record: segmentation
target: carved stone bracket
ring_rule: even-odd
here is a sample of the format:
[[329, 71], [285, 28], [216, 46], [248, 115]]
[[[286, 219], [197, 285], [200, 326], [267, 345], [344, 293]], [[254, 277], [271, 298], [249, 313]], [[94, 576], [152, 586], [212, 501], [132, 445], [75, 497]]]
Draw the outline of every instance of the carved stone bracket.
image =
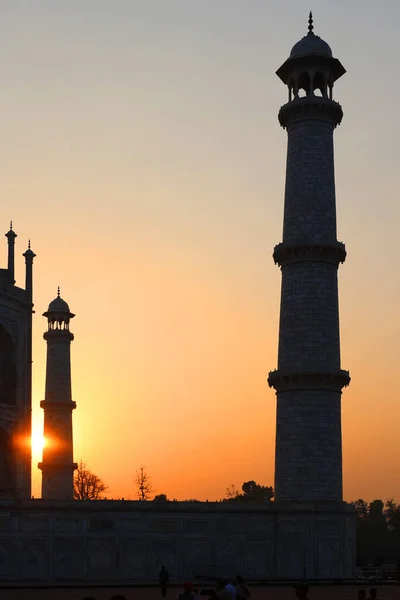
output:
[[340, 370], [332, 372], [306, 373], [287, 373], [277, 370], [269, 372], [268, 381], [269, 386], [274, 388], [277, 392], [298, 390], [319, 389], [325, 389], [341, 391], [343, 387], [347, 387], [350, 382], [350, 376], [348, 371]]
[[282, 127], [286, 128], [300, 120], [303, 121], [308, 119], [317, 120], [322, 120], [329, 123], [335, 128], [342, 120], [343, 116], [343, 112], [340, 104], [330, 99], [314, 96], [309, 96], [298, 98], [282, 106], [279, 112], [278, 118]]
[[282, 267], [288, 264], [308, 260], [333, 263], [336, 267], [340, 264], [344, 262], [347, 254], [343, 243], [337, 241], [329, 244], [301, 244], [297, 245], [282, 243], [275, 246], [273, 254], [274, 263]]

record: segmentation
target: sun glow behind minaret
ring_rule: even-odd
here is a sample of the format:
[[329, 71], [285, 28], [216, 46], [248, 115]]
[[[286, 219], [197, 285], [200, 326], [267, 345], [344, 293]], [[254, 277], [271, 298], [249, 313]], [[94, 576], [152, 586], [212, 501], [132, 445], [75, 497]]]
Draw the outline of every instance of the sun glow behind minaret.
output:
[[32, 430], [31, 442], [32, 456], [35, 458], [41, 458], [43, 449], [47, 444], [42, 432]]

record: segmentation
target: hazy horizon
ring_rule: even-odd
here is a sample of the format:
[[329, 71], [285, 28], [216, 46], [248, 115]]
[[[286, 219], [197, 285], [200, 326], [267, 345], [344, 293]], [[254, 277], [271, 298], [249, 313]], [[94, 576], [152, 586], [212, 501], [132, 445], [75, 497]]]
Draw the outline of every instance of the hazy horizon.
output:
[[[4, 0], [0, 6], [0, 71], [2, 75], [2, 133], [0, 147], [4, 234], [11, 218], [16, 232], [16, 285], [24, 286], [24, 253], [29, 237], [34, 251], [33, 418], [35, 437], [42, 432], [43, 416], [39, 404], [44, 394], [46, 346], [42, 336], [47, 324], [42, 315], [58, 289], [73, 311], [72, 375], [74, 410], [75, 461], [81, 459], [110, 486], [109, 497], [137, 497], [133, 480], [139, 465], [146, 465], [157, 492], [175, 498], [222, 499], [228, 486], [251, 479], [273, 486], [276, 393], [266, 383], [268, 371], [276, 368], [281, 274], [272, 259], [273, 246], [281, 241], [287, 133], [278, 126], [277, 113], [288, 92], [274, 73], [306, 31], [309, 9], [313, 9], [315, 33], [327, 41], [348, 72], [335, 85], [334, 98], [343, 105], [344, 120], [335, 133], [338, 239], [346, 244], [348, 258], [339, 271], [342, 367], [349, 370], [353, 381], [343, 394], [344, 499], [400, 497], [400, 481], [393, 459], [400, 451], [397, 423], [400, 415], [396, 373], [400, 280], [396, 267], [400, 254], [397, 242], [399, 218], [398, 120], [397, 33], [400, 5], [390, 0], [383, 7], [369, 1], [318, 0], [312, 5], [303, 1], [221, 0], [217, 2], [93, 0], [54, 3], [49, 0]], [[40, 495], [39, 451], [33, 453], [34, 496]], [[4, 237], [2, 266], [6, 265], [6, 241]]]

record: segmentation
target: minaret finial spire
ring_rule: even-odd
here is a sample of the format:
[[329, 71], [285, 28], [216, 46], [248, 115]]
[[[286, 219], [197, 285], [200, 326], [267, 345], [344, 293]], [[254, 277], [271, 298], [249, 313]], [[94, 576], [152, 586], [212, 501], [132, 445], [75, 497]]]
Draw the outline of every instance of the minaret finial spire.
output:
[[10, 229], [12, 232], [13, 228], [13, 224], [11, 219], [10, 221]]
[[313, 28], [314, 30], [313, 22], [313, 18], [312, 11], [310, 11], [309, 16], [308, 24], [309, 22], [308, 29], [308, 35], [313, 35]]
[[60, 286], [58, 286], [57, 291], [57, 297], [60, 297]]
[[28, 248], [30, 251], [31, 247], [31, 241], [29, 238], [28, 243]]

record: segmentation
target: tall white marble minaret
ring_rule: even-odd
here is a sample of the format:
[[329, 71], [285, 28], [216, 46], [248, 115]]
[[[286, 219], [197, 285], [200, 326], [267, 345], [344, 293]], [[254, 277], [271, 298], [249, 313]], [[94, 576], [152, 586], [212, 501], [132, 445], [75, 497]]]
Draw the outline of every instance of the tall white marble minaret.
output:
[[269, 374], [269, 385], [275, 388], [277, 396], [276, 457], [275, 468], [275, 501], [342, 501], [342, 468], [341, 401], [342, 388], [350, 383], [349, 373], [341, 369], [340, 357], [338, 293], [338, 267], [346, 258], [345, 246], [337, 240], [333, 134], [343, 117], [342, 108], [333, 98], [334, 83], [345, 73], [344, 67], [333, 55], [329, 45], [313, 33], [313, 21], [310, 13], [308, 34], [293, 47], [289, 58], [276, 73], [288, 89], [288, 102], [279, 110], [279, 123], [287, 130], [288, 140], [283, 235], [283, 241], [274, 248], [274, 260], [281, 267], [282, 275], [278, 361], [278, 369]]
[[43, 316], [48, 319], [48, 330], [43, 334], [47, 344], [47, 354], [45, 399], [41, 402], [41, 406], [44, 410], [44, 435], [46, 442], [43, 451], [43, 461], [38, 465], [42, 472], [42, 499], [73, 499], [73, 474], [78, 465], [73, 462], [73, 443], [72, 412], [76, 407], [76, 403], [72, 401], [71, 388], [71, 377], [70, 344], [74, 337], [69, 328], [70, 321], [75, 315], [71, 313], [68, 305], [60, 296], [59, 288], [57, 296], [50, 304]]

